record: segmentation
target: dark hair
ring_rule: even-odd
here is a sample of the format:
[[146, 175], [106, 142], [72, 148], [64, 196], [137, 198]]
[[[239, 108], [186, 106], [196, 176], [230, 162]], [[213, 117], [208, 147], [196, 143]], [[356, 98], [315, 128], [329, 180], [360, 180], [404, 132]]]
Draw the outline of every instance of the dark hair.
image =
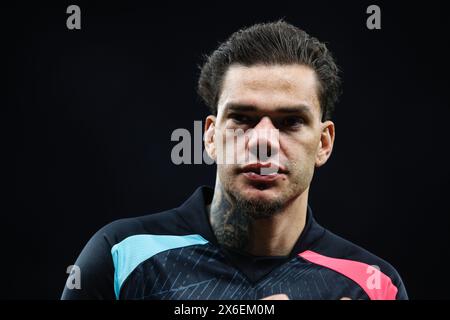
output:
[[339, 72], [331, 53], [324, 44], [304, 31], [286, 22], [280, 20], [276, 22], [257, 24], [233, 33], [228, 40], [222, 43], [210, 56], [206, 56], [206, 61], [202, 67], [198, 83], [198, 93], [214, 115], [217, 115], [217, 105], [221, 89], [223, 78], [229, 66], [233, 64], [241, 64], [247, 66], [258, 64], [274, 65], [299, 64], [311, 67], [315, 72], [319, 83], [318, 94], [322, 112], [322, 121], [330, 119], [341, 90], [341, 82], [338, 74]]

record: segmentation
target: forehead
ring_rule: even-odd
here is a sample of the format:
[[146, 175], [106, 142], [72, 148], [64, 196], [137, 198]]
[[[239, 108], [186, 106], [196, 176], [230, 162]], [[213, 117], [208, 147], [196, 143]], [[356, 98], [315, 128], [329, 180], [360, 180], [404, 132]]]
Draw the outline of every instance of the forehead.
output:
[[318, 84], [315, 73], [311, 68], [303, 65], [295, 64], [289, 65], [255, 65], [248, 67], [241, 65], [231, 65], [225, 74], [218, 105], [220, 113], [226, 105], [233, 104], [239, 104], [252, 105], [261, 109], [265, 109], [269, 110], [277, 107], [303, 104], [311, 107], [313, 113], [320, 113], [320, 106], [317, 91]]

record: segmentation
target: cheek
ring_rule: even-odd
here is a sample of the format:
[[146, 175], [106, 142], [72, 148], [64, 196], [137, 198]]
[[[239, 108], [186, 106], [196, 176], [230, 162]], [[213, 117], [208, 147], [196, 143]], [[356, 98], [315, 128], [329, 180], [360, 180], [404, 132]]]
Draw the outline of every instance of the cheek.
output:
[[233, 166], [229, 165], [221, 164], [222, 165], [217, 165], [217, 170], [221, 181], [223, 182], [230, 181], [235, 178], [234, 170]]
[[245, 146], [245, 141], [243, 137], [239, 136], [239, 139], [237, 135], [233, 130], [232, 132], [232, 130], [228, 128], [226, 129], [230, 131], [218, 131], [216, 134], [215, 145], [216, 149], [222, 148], [225, 150], [231, 149], [232, 151], [233, 146], [235, 149], [237, 145], [240, 147]]
[[289, 182], [293, 187], [295, 189], [299, 188], [303, 190], [311, 183], [314, 172], [314, 165], [315, 163], [314, 158], [306, 157], [307, 156], [294, 160], [290, 163], [291, 167], [290, 168], [291, 172], [289, 176]]
[[286, 144], [283, 149], [284, 154], [290, 162], [297, 162], [295, 163], [303, 162], [308, 159], [310, 154], [312, 153], [312, 149], [311, 146], [309, 146], [301, 142], [296, 141], [295, 143]]
[[299, 144], [297, 141], [296, 145], [286, 149], [287, 153], [286, 154], [289, 168], [293, 173], [294, 179], [301, 180], [308, 179], [313, 173], [315, 165], [316, 153], [317, 149], [316, 142], [307, 143], [303, 143]]
[[289, 159], [295, 159], [301, 161], [306, 161], [309, 159], [315, 159], [316, 154], [317, 152], [320, 139], [320, 135], [319, 137], [313, 135], [304, 136], [304, 137], [297, 139], [292, 139], [291, 141], [287, 141], [286, 148], [285, 148], [287, 155]]

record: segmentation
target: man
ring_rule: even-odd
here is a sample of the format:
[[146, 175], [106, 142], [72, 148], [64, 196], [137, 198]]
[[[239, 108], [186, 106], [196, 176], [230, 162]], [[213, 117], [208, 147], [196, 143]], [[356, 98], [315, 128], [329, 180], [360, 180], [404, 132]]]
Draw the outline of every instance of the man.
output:
[[[405, 288], [399, 275], [391, 265], [363, 249], [335, 235], [318, 224], [308, 204], [309, 188], [315, 168], [325, 164], [332, 152], [335, 135], [334, 123], [329, 119], [341, 89], [337, 66], [325, 45], [301, 30], [283, 21], [259, 24], [235, 33], [209, 56], [202, 68], [198, 86], [199, 93], [211, 110], [205, 124], [205, 147], [209, 156], [217, 162], [216, 188], [200, 187], [182, 206], [160, 213], [113, 222], [96, 233], [83, 250], [76, 263], [81, 271], [81, 289], [65, 288], [62, 299], [391, 299], [407, 299]], [[235, 159], [244, 154], [243, 161], [221, 161], [224, 150]], [[228, 136], [229, 131], [245, 134]]]

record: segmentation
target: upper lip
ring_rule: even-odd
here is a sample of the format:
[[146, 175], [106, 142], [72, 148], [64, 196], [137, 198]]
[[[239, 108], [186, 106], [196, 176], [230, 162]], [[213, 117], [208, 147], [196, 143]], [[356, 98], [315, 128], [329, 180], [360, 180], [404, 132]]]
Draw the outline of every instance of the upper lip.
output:
[[242, 172], [254, 172], [259, 174], [262, 167], [263, 168], [270, 168], [274, 170], [274, 172], [281, 173], [287, 173], [287, 171], [283, 166], [277, 165], [273, 163], [253, 163], [251, 164], [246, 165], [242, 168]]

